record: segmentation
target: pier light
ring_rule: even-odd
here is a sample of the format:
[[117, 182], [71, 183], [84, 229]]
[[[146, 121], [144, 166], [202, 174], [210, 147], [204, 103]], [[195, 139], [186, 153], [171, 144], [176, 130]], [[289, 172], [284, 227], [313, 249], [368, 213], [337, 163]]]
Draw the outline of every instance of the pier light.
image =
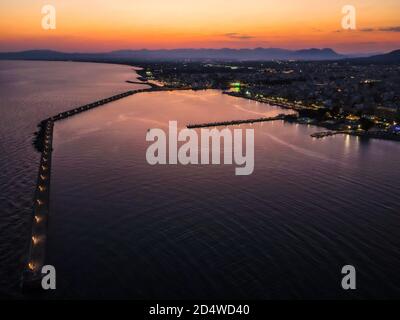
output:
[[28, 268], [32, 271], [36, 270], [35, 269], [35, 265], [32, 261], [28, 263]]
[[40, 175], [40, 177], [42, 180], [46, 180], [46, 176], [44, 175]]
[[43, 165], [41, 167], [43, 171], [47, 170], [47, 166]]
[[41, 218], [38, 216], [33, 217], [35, 218], [35, 222], [38, 223], [41, 221]]
[[39, 188], [40, 192], [42, 192], [46, 190], [46, 187], [42, 185], [40, 185]]
[[32, 242], [35, 246], [39, 241], [39, 240], [36, 236], [32, 236]]
[[43, 205], [45, 203], [39, 199], [36, 200], [36, 201], [39, 206]]

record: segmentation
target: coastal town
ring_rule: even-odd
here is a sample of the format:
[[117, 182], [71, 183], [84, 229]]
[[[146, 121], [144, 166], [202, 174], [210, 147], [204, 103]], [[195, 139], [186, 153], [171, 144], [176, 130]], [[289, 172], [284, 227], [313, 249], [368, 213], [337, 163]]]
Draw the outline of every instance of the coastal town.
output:
[[286, 121], [315, 125], [329, 129], [325, 134], [315, 136], [320, 137], [337, 133], [345, 133], [364, 137], [396, 140], [400, 141], [400, 64], [366, 64], [341, 61], [310, 62], [300, 61], [272, 61], [270, 62], [241, 62], [223, 63], [211, 62], [207, 63], [193, 62], [165, 62], [142, 64], [143, 70], [139, 71], [142, 79], [169, 88], [198, 90], [211, 89], [220, 89], [226, 94], [279, 106], [296, 111], [293, 115], [285, 117]]

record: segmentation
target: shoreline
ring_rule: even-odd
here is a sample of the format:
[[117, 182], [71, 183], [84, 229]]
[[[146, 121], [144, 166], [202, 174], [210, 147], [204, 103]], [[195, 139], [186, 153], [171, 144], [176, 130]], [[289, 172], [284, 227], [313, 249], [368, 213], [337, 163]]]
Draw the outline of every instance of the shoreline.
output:
[[[346, 134], [363, 138], [370, 139], [375, 139], [393, 141], [400, 141], [400, 135], [389, 134], [389, 133], [382, 131], [373, 131], [348, 130], [343, 130], [335, 128], [332, 126], [325, 125], [316, 119], [311, 117], [312, 121], [308, 123], [299, 120], [300, 118], [296, 118], [291, 118], [283, 119], [290, 123], [294, 123], [311, 125], [330, 130], [327, 132], [323, 132], [326, 134], [322, 137], [328, 136], [332, 136], [338, 134]], [[249, 97], [238, 94], [233, 92], [223, 91], [223, 93], [233, 97], [245, 99], [268, 104], [272, 106], [279, 107], [288, 110], [299, 111], [299, 109], [282, 103], [278, 103], [262, 101], [256, 98]], [[310, 135], [315, 138], [322, 138], [318, 136], [318, 132]]]

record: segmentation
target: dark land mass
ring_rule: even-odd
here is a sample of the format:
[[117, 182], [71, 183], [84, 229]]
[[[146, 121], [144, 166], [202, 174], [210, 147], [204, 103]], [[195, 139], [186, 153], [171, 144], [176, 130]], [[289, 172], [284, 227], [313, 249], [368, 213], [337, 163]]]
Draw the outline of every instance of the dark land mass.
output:
[[39, 60], [53, 60], [90, 61], [179, 61], [204, 61], [208, 60], [217, 61], [235, 61], [276, 60], [334, 60], [346, 58], [346, 56], [337, 53], [331, 49], [327, 48], [321, 49], [305, 49], [296, 51], [277, 48], [234, 49], [184, 49], [162, 50], [122, 50], [105, 53], [67, 53], [49, 50], [36, 50], [17, 52], [6, 52], [0, 53], [0, 59]]

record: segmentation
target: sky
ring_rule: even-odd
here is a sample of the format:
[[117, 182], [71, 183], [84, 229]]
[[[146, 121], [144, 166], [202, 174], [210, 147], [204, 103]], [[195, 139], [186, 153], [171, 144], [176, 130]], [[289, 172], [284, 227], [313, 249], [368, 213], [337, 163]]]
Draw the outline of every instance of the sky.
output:
[[[196, 0], [4, 0], [0, 0], [0, 51], [14, 51], [34, 49], [50, 49], [71, 52], [99, 52], [126, 49], [219, 48], [238, 48], [275, 47], [291, 49], [316, 48], [332, 48], [341, 53], [357, 53], [386, 52], [400, 48], [400, 0]], [[53, 5], [56, 10], [56, 30], [46, 30], [42, 28], [42, 7], [47, 4]], [[356, 30], [346, 30], [342, 29], [342, 9], [343, 5], [353, 5], [356, 10]]]

